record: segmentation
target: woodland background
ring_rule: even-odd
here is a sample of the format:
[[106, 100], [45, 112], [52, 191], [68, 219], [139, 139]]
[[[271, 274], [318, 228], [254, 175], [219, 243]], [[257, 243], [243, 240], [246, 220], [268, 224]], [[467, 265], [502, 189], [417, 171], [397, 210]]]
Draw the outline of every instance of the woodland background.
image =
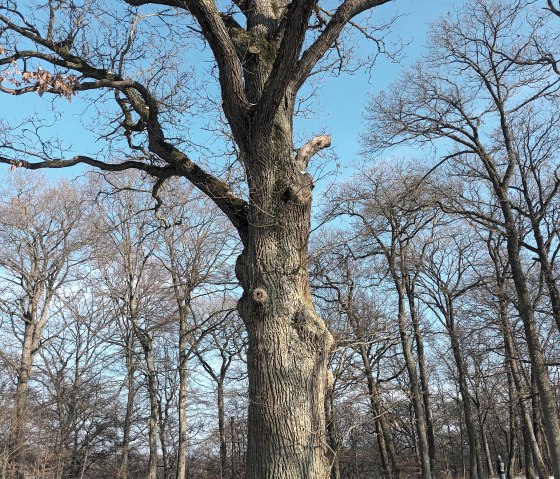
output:
[[[508, 476], [545, 477], [559, 458], [544, 429], [558, 419], [560, 375], [559, 193], [559, 73], [556, 61], [560, 11], [551, 3], [472, 0], [435, 23], [425, 55], [386, 91], [370, 99], [363, 122], [362, 159], [351, 177], [334, 182], [327, 176], [319, 186], [322, 198], [314, 213], [310, 255], [312, 299], [337, 341], [328, 365], [333, 377], [325, 399], [331, 478], [419, 477], [423, 460], [429, 462], [436, 477], [492, 477], [497, 454], [505, 460]], [[158, 478], [176, 478], [180, 461], [191, 479], [244, 477], [247, 423], [246, 334], [235, 309], [240, 293], [233, 266], [240, 251], [238, 236], [217, 208], [184, 180], [170, 179], [155, 194], [153, 180], [140, 173], [87, 173], [74, 180], [55, 180], [17, 168], [4, 175], [0, 196], [0, 477], [10, 477], [15, 455], [32, 478], [144, 478], [155, 460]], [[226, 169], [242, 186], [244, 177], [234, 162]], [[6, 146], [14, 131], [0, 123], [0, 136]], [[312, 172], [320, 178], [329, 157], [315, 163]]]

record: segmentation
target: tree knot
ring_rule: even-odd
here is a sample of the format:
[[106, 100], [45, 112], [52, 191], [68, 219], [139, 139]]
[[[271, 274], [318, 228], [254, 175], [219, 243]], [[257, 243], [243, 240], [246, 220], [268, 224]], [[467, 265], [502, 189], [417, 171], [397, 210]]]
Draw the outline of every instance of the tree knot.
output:
[[267, 303], [268, 299], [268, 294], [265, 289], [258, 287], [252, 291], [252, 298], [254, 302], [260, 305], [264, 305]]

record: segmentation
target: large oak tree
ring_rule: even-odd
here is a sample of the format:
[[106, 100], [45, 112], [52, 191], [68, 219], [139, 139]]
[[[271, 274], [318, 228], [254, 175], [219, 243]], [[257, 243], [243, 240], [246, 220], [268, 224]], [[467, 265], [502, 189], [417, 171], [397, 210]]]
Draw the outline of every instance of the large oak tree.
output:
[[[326, 453], [324, 406], [327, 359], [334, 340], [313, 306], [309, 290], [307, 261], [313, 179], [306, 171], [310, 157], [330, 144], [330, 136], [317, 136], [298, 149], [294, 147], [293, 117], [298, 93], [312, 72], [329, 67], [329, 52], [339, 52], [338, 40], [346, 26], [372, 37], [355, 17], [390, 0], [345, 0], [321, 7], [315, 0], [239, 0], [219, 5], [212, 0], [127, 0], [120, 2], [51, 0], [38, 9], [34, 2], [10, 1], [0, 3], [0, 91], [13, 95], [37, 92], [71, 97], [77, 92], [88, 92], [85, 97], [106, 102], [112, 93], [118, 114], [104, 126], [103, 136], [121, 151], [118, 158], [78, 156], [64, 158], [40, 137], [41, 148], [31, 150], [9, 138], [0, 151], [0, 162], [31, 169], [66, 167], [81, 163], [105, 170], [119, 171], [135, 167], [157, 178], [154, 194], [167, 178], [182, 175], [213, 200], [237, 229], [244, 248], [236, 263], [235, 272], [244, 291], [237, 307], [248, 331], [249, 411], [247, 478], [326, 478], [329, 468]], [[188, 78], [168, 57], [174, 48], [179, 55], [183, 46], [179, 40], [168, 50], [161, 49], [160, 61], [149, 62], [145, 53], [165, 37], [199, 36], [211, 51], [218, 78], [223, 113], [246, 179], [247, 195], [239, 196], [225, 177], [218, 177], [193, 159], [178, 126], [169, 124], [170, 111], [184, 107], [174, 103]], [[140, 27], [140, 22], [158, 18], [161, 32]], [[117, 134], [128, 144], [128, 151], [119, 145]]]

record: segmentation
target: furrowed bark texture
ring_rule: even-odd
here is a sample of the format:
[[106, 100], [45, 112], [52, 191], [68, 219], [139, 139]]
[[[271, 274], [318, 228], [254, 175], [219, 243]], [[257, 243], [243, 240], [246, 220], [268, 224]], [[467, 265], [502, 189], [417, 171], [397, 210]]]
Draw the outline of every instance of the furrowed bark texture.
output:
[[326, 437], [324, 407], [327, 361], [333, 340], [322, 319], [318, 317], [312, 306], [308, 282], [307, 252], [310, 229], [310, 215], [312, 182], [310, 176], [300, 172], [292, 157], [291, 136], [285, 133], [286, 127], [276, 122], [272, 135], [265, 138], [255, 138], [254, 147], [248, 154], [248, 176], [250, 187], [249, 227], [246, 245], [236, 264], [236, 273], [244, 291], [238, 305], [239, 311], [247, 327], [249, 342], [248, 357], [249, 391], [247, 479], [327, 479], [329, 472], [328, 460], [325, 453]]

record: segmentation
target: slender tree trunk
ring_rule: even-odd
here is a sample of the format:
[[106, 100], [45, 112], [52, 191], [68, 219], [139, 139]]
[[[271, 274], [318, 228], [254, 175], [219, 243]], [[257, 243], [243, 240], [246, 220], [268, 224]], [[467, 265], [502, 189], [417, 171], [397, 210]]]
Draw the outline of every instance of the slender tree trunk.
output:
[[24, 472], [26, 419], [26, 408], [29, 382], [35, 354], [39, 346], [46, 320], [49, 303], [52, 298], [52, 294], [48, 294], [41, 314], [37, 315], [37, 301], [33, 298], [29, 298], [31, 306], [24, 315], [23, 319], [25, 323], [21, 355], [18, 370], [14, 409], [10, 425], [9, 444], [9, 461], [13, 466], [16, 478], [24, 478]]
[[414, 333], [416, 344], [418, 366], [424, 406], [424, 410], [426, 415], [426, 428], [430, 459], [430, 466], [433, 477], [438, 477], [437, 453], [435, 437], [434, 424], [428, 377], [425, 358], [423, 338], [420, 329], [419, 320], [416, 309], [416, 300], [414, 292], [414, 287], [407, 282], [406, 288], [409, 307]]
[[336, 423], [333, 388], [329, 388], [328, 389], [325, 399], [326, 420], [330, 454], [331, 460], [331, 468], [330, 479], [341, 479], [340, 472], [340, 467], [338, 454], [339, 446], [339, 436]]
[[[458, 419], [459, 429], [459, 443], [461, 458], [461, 473], [464, 478], [468, 477], [468, 467], [465, 458], [466, 450], [463, 446], [465, 442], [464, 438], [465, 434], [464, 430], [465, 428], [464, 414], [462, 406], [462, 401], [459, 399], [456, 400], [457, 409], [456, 416], [459, 420]], [[460, 391], [456, 389], [455, 393], [458, 397], [460, 395]]]
[[378, 399], [374, 398], [372, 406], [377, 418], [376, 425], [376, 430], [381, 436], [378, 440], [379, 446], [383, 453], [388, 459], [386, 470], [386, 475], [388, 479], [393, 476], [397, 479], [402, 479], [403, 476], [401, 472], [394, 443], [384, 414], [380, 403]]
[[149, 398], [150, 412], [148, 426], [148, 444], [149, 448], [148, 469], [148, 473], [146, 479], [157, 479], [158, 451], [158, 412], [157, 389], [157, 381], [156, 372], [153, 355], [152, 342], [151, 338], [147, 337], [146, 332], [136, 330], [143, 350], [145, 363], [148, 394]]
[[238, 465], [240, 462], [238, 446], [237, 429], [235, 422], [235, 418], [231, 416], [230, 421], [231, 443], [231, 472], [230, 479], [235, 479], [239, 477], [238, 470]]
[[[513, 471], [515, 462], [516, 450], [518, 441], [517, 438], [517, 433], [518, 423], [516, 419], [517, 413], [516, 405], [518, 402], [518, 395], [515, 389], [512, 376], [511, 369], [508, 365], [508, 360], [506, 356], [505, 367], [508, 385], [508, 394], [509, 430], [506, 436], [508, 457], [507, 462], [507, 471], [508, 477], [513, 477]], [[525, 450], [530, 446], [524, 442]]]
[[188, 332], [186, 318], [186, 314], [180, 313], [179, 328], [179, 386], [178, 409], [178, 439], [176, 479], [186, 479], [187, 469], [187, 396], [188, 374], [187, 336]]
[[217, 386], [217, 395], [218, 417], [218, 424], [220, 443], [220, 475], [221, 479], [225, 479], [227, 472], [227, 441], [225, 427], [225, 419], [224, 396], [224, 390], [223, 383], [225, 378], [221, 376]]
[[547, 479], [548, 476], [544, 476], [541, 474], [537, 475], [534, 468], [533, 464], [534, 462], [533, 457], [532, 446], [531, 442], [535, 440], [534, 433], [532, 438], [524, 419], [522, 422], [522, 428], [524, 447], [524, 454], [525, 476], [529, 479]]
[[129, 465], [130, 437], [135, 395], [135, 367], [133, 339], [132, 333], [129, 333], [129, 337], [127, 338], [126, 351], [127, 385], [127, 400], [124, 420], [123, 425], [123, 438], [121, 452], [121, 456], [119, 468], [117, 475], [118, 479], [127, 479], [129, 475], [128, 469]]
[[382, 432], [390, 461], [396, 479], [402, 479], [403, 476], [401, 472], [399, 461], [397, 455], [396, 450], [393, 439], [390, 432], [390, 428], [385, 417], [380, 401], [376, 399], [375, 404], [379, 425]]
[[397, 479], [401, 479], [401, 475], [396, 456], [394, 444], [386, 423], [378, 397], [377, 387], [373, 375], [367, 351], [364, 345], [360, 344], [359, 349], [364, 367], [364, 373], [366, 377], [371, 410], [375, 419], [376, 429], [378, 436], [378, 443], [383, 464], [384, 471], [387, 479], [391, 479], [393, 470]]
[[550, 451], [546, 440], [546, 436], [544, 432], [543, 420], [543, 416], [540, 403], [538, 389], [536, 382], [533, 368], [531, 367], [530, 379], [531, 383], [530, 391], [531, 401], [531, 413], [533, 428], [535, 435], [535, 437], [541, 451], [544, 462], [548, 471], [552, 470], [551, 464]]
[[447, 328], [450, 340], [453, 355], [457, 369], [459, 390], [461, 395], [468, 440], [470, 449], [469, 476], [473, 479], [484, 478], [484, 471], [482, 463], [480, 442], [475, 423], [472, 409], [470, 392], [468, 387], [467, 378], [466, 367], [463, 360], [460, 343], [455, 326], [455, 322], [453, 308], [450, 298], [447, 298], [447, 307], [446, 316]]
[[[520, 368], [517, 350], [507, 316], [507, 306], [504, 300], [500, 300], [500, 309], [501, 327], [504, 341], [506, 356], [519, 401], [523, 425], [524, 438], [531, 450], [534, 463], [538, 471], [539, 477], [548, 477], [549, 475], [543, 459], [541, 450], [537, 441], [535, 434], [532, 420], [530, 407]], [[530, 472], [527, 472], [528, 477]]]
[[485, 423], [479, 419], [480, 425], [480, 431], [482, 446], [484, 452], [484, 456], [486, 464], [487, 476], [488, 477], [494, 476], [494, 468], [492, 454], [491, 456], [486, 430]]
[[166, 434], [166, 428], [168, 420], [168, 414], [166, 400], [160, 396], [158, 402], [158, 415], [159, 437], [161, 452], [161, 459], [163, 474], [163, 479], [171, 479], [172, 473], [170, 465], [171, 465], [168, 449]]
[[375, 429], [377, 437], [378, 446], [380, 454], [383, 472], [383, 477], [387, 479], [392, 479], [393, 477], [386, 446], [384, 436], [379, 421], [375, 419]]
[[26, 417], [26, 406], [28, 390], [28, 386], [33, 359], [32, 354], [32, 344], [33, 324], [30, 322], [26, 322], [24, 332], [24, 338], [18, 371], [17, 380], [14, 409], [10, 426], [9, 452], [10, 461], [15, 471], [15, 477], [20, 478], [24, 478], [24, 464]]
[[414, 423], [417, 434], [418, 446], [418, 452], [423, 478], [432, 478], [432, 473], [430, 467], [430, 456], [427, 435], [426, 418], [422, 393], [421, 393], [418, 381], [418, 374], [415, 361], [408, 337], [408, 333], [406, 325], [406, 312], [404, 292], [400, 284], [395, 280], [394, 282], [397, 290], [399, 299], [398, 310], [398, 318], [400, 338], [409, 379], [412, 397], [412, 404], [414, 412]]
[[524, 198], [529, 212], [531, 227], [537, 248], [538, 257], [541, 268], [547, 287], [552, 308], [552, 315], [556, 323], [557, 328], [560, 333], [560, 291], [556, 279], [556, 275], [554, 272], [554, 268], [549, 259], [549, 248], [542, 234], [540, 226], [542, 215], [535, 212], [533, 205], [534, 199], [527, 182], [526, 176], [528, 172], [522, 170], [521, 166], [518, 161], [520, 176], [522, 181]]
[[248, 333], [248, 376], [249, 382], [248, 441], [246, 479], [327, 479], [329, 474], [329, 462], [327, 457], [324, 400], [327, 375], [327, 360], [333, 344], [333, 339], [325, 324], [313, 309], [308, 280], [308, 249], [312, 180], [295, 162], [291, 140], [291, 121], [291, 115], [277, 120], [271, 132], [255, 132], [252, 151], [246, 151], [250, 194], [249, 223], [243, 251], [236, 262], [236, 274], [243, 288], [243, 294], [237, 306]]
[[[499, 325], [504, 339], [505, 359], [510, 399], [516, 398], [521, 414], [522, 431], [524, 447], [524, 463], [526, 476], [531, 479], [536, 477], [533, 465], [535, 464], [540, 478], [548, 478], [549, 474], [543, 459], [542, 453], [533, 424], [529, 399], [533, 395], [527, 393], [527, 385], [523, 378], [522, 366], [519, 359], [520, 354], [511, 329], [508, 311], [509, 301], [506, 289], [506, 270], [500, 259], [500, 251], [498, 246], [492, 247], [488, 241], [488, 250], [494, 264], [498, 299], [498, 313]], [[510, 402], [510, 423], [517, 424], [513, 421], [515, 412], [514, 404]], [[509, 456], [514, 457], [514, 443], [513, 436], [511, 436]], [[511, 476], [509, 463], [513, 463], [513, 458], [508, 463], [508, 472]], [[515, 427], [509, 427], [513, 434]]]
[[509, 173], [502, 178], [498, 176], [493, 159], [480, 148], [479, 155], [485, 167], [501, 209], [505, 231], [505, 235], [509, 264], [517, 298], [517, 306], [523, 325], [533, 372], [537, 386], [542, 407], [545, 434], [550, 454], [552, 470], [555, 477], [560, 477], [560, 420], [554, 392], [545, 361], [533, 308], [532, 302], [521, 258], [521, 247], [518, 227], [508, 194], [508, 190], [511, 179], [511, 173], [517, 157], [513, 147], [512, 137], [503, 104], [497, 103], [501, 118], [501, 126], [504, 142], [509, 160]]

